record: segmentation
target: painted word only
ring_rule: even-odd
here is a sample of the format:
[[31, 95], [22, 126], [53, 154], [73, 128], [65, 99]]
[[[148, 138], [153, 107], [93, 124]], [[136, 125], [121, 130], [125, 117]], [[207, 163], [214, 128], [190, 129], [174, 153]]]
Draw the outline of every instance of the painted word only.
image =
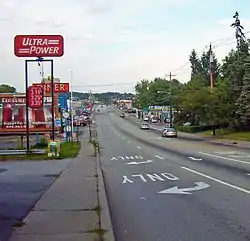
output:
[[141, 160], [145, 159], [141, 156], [139, 155], [137, 156], [124, 156], [112, 157], [111, 160], [112, 161], [128, 160]]
[[174, 181], [179, 180], [179, 178], [174, 175], [170, 173], [162, 173], [158, 174], [152, 173], [154, 174], [134, 174], [130, 176], [132, 177], [123, 176], [122, 183], [123, 184], [130, 183], [134, 183], [137, 179], [137, 181], [139, 180], [145, 183], [149, 181], [155, 182], [158, 181], [163, 182], [167, 180]]

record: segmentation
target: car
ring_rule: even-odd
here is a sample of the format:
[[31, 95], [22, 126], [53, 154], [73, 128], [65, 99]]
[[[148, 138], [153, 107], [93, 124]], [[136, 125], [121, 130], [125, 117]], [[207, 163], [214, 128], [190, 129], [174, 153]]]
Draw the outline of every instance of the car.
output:
[[122, 112], [120, 115], [121, 118], [124, 118], [125, 116], [124, 112], [123, 114]]
[[151, 119], [152, 124], [153, 123], [158, 123], [158, 118], [154, 117]]
[[148, 129], [146, 130], [150, 129], [150, 127], [148, 123], [143, 123], [140, 125], [140, 129], [145, 129], [143, 130]]
[[173, 137], [177, 138], [177, 131], [173, 128], [167, 127], [163, 129], [162, 133], [162, 137]]
[[143, 121], [147, 121], [148, 122], [149, 121], [149, 117], [147, 116], [145, 116], [143, 120]]

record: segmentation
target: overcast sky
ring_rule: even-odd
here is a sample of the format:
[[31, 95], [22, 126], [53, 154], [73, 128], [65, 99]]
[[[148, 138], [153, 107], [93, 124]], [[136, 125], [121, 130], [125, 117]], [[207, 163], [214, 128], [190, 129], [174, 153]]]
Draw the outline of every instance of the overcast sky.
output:
[[[209, 42], [213, 42], [215, 52], [220, 60], [231, 48], [235, 48], [234, 29], [229, 26], [233, 21], [232, 17], [236, 10], [239, 11], [242, 24], [245, 28], [245, 32], [250, 31], [250, 19], [249, 15], [250, 1], [246, 0], [237, 1], [232, 0], [123, 0], [9, 0], [0, 0], [0, 49], [1, 63], [0, 72], [1, 82], [16, 86], [18, 91], [24, 91], [24, 59], [15, 57], [13, 51], [14, 44], [13, 40], [15, 35], [22, 34], [62, 34], [65, 40], [65, 53], [63, 57], [55, 59], [55, 77], [59, 77], [63, 83], [68, 81], [69, 69], [73, 69], [73, 90], [83, 92], [90, 90], [94, 92], [113, 91], [132, 91], [136, 82], [143, 78], [151, 78], [165, 74], [172, 71], [180, 81], [185, 82], [190, 79], [190, 73], [188, 59], [191, 49], [195, 48], [199, 53], [208, 48]], [[35, 63], [29, 70], [30, 83], [40, 81], [39, 68]], [[45, 75], [49, 75], [49, 67], [45, 65]]]

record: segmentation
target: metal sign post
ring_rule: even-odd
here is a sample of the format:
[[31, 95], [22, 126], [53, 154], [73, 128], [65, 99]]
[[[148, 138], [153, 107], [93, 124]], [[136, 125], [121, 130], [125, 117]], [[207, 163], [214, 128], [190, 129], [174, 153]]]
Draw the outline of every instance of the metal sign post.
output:
[[27, 155], [30, 151], [29, 130], [29, 105], [28, 101], [29, 97], [28, 64], [31, 62], [49, 62], [51, 66], [51, 86], [52, 108], [52, 119], [51, 117], [52, 125], [52, 140], [54, 141], [55, 137], [54, 108], [55, 103], [54, 102], [54, 88], [55, 90], [54, 81], [54, 71], [53, 60], [44, 60], [43, 57], [59, 57], [63, 56], [64, 52], [64, 38], [60, 35], [17, 35], [14, 39], [14, 52], [17, 57], [32, 57], [37, 59], [25, 60], [25, 78], [26, 100], [26, 126], [27, 148]]

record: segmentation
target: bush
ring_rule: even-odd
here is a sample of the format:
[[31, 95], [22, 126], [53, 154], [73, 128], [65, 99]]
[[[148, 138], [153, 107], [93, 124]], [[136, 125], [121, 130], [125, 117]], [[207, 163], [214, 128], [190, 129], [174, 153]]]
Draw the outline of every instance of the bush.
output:
[[205, 126], [177, 126], [176, 129], [181, 132], [192, 133], [202, 132], [204, 131], [211, 130], [211, 126], [209, 125]]

